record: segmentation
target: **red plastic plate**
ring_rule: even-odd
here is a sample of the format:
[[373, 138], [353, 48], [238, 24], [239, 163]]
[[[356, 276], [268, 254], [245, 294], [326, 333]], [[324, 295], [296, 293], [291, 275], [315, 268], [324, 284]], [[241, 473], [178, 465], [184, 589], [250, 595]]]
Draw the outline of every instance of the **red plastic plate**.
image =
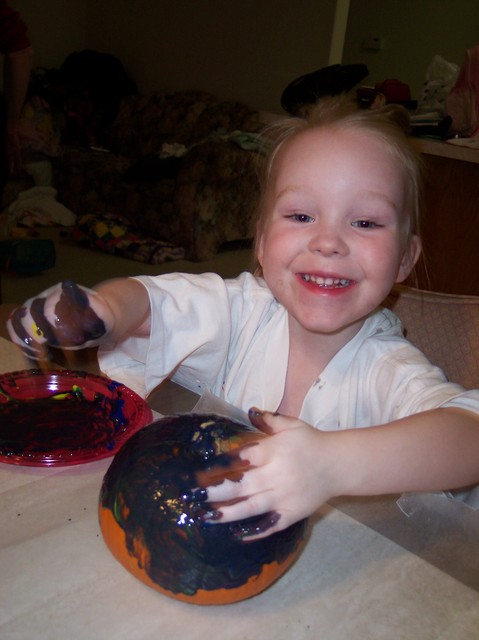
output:
[[0, 461], [12, 464], [34, 466], [63, 466], [85, 463], [114, 455], [131, 435], [153, 420], [153, 414], [147, 403], [128, 387], [103, 376], [68, 370], [48, 370], [32, 369], [0, 375]]

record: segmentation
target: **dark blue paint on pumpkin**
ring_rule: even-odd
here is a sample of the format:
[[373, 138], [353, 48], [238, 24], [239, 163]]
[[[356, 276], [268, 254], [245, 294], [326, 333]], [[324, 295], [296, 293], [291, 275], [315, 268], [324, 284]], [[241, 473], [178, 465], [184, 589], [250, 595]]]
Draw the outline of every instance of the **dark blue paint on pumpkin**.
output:
[[[197, 491], [196, 473], [218, 464], [219, 460], [227, 466], [229, 449], [235, 438], [240, 445], [246, 434], [254, 432], [246, 426], [215, 415], [188, 415], [164, 418], [144, 428], [131, 437], [117, 454], [105, 476], [100, 494], [100, 507], [111, 511], [117, 523], [125, 533], [125, 543], [131, 556], [137, 556], [138, 562], [148, 564], [142, 567], [153, 583], [172, 594], [182, 594], [193, 597], [198, 590], [236, 589], [247, 583], [249, 579], [260, 575], [266, 565], [277, 562], [281, 564], [298, 551], [305, 536], [308, 521], [303, 520], [282, 531], [259, 540], [248, 542], [241, 540], [241, 533], [252, 529], [262, 516], [231, 524], [213, 524], [202, 521], [202, 516], [208, 507], [202, 500], [205, 494]], [[147, 554], [138, 552], [138, 541], [147, 550]]]

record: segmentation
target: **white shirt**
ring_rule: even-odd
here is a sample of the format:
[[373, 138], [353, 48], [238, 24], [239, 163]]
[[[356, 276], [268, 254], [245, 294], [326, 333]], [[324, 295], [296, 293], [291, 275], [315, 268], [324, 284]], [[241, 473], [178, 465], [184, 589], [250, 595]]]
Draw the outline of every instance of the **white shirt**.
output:
[[[288, 313], [274, 298], [263, 280], [245, 272], [235, 279], [225, 280], [213, 273], [199, 275], [174, 273], [160, 276], [144, 276], [137, 278], [147, 288], [151, 306], [151, 332], [149, 337], [129, 338], [117, 344], [102, 348], [99, 355], [101, 369], [113, 379], [123, 382], [145, 397], [166, 377], [199, 394], [207, 391], [246, 411], [252, 406], [267, 410], [276, 410], [284, 393], [289, 346]], [[479, 412], [479, 390], [466, 391], [459, 385], [448, 382], [440, 369], [431, 365], [424, 355], [403, 337], [399, 319], [390, 310], [382, 309], [370, 315], [357, 335], [335, 355], [307, 393], [299, 417], [318, 428], [330, 430], [383, 424], [418, 412], [442, 406], [457, 406]]]

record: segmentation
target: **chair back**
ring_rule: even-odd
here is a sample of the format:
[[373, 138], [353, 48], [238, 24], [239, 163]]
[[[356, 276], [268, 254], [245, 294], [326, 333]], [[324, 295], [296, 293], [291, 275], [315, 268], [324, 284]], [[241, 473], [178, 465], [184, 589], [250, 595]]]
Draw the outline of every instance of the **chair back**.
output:
[[391, 293], [385, 301], [384, 306], [388, 307], [401, 319], [406, 337], [426, 355], [431, 362], [442, 369], [450, 381], [456, 382], [467, 388], [479, 388], [479, 297], [431, 292], [396, 284]]

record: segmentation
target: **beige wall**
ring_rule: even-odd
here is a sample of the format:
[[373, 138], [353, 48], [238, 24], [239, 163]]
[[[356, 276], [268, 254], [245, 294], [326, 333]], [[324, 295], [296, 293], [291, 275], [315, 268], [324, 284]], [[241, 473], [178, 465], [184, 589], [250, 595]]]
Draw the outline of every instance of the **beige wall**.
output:
[[19, 11], [29, 30], [30, 37], [34, 47], [34, 65], [48, 68], [59, 66], [66, 56], [73, 51], [85, 48], [86, 36], [87, 0], [10, 0], [11, 6]]
[[285, 86], [299, 75], [327, 65], [335, 6], [335, 0], [224, 0], [11, 0], [13, 6], [19, 10], [29, 27], [35, 50], [35, 66], [58, 67], [70, 52], [88, 47], [114, 54], [121, 60], [142, 91], [158, 88], [186, 89], [199, 88], [213, 92], [220, 97], [241, 100], [259, 109], [280, 111], [280, 95]]
[[[35, 65], [48, 67], [59, 66], [70, 52], [88, 47], [112, 53], [121, 60], [142, 91], [158, 88], [202, 88], [225, 98], [240, 99], [259, 109], [280, 111], [280, 95], [285, 86], [297, 76], [327, 65], [336, 0], [11, 0], [12, 6], [20, 10], [29, 27], [35, 48]], [[365, 82], [372, 83], [394, 76], [409, 83], [415, 98], [420, 93], [426, 69], [434, 54], [439, 53], [448, 60], [461, 64], [467, 48], [479, 42], [479, 0], [351, 0], [343, 63], [366, 63], [371, 74]], [[361, 43], [366, 37], [383, 36], [386, 48], [377, 53], [361, 51]]]
[[106, 48], [123, 60], [129, 71], [143, 91], [160, 87], [177, 89], [198, 88], [208, 90], [223, 98], [239, 99], [259, 109], [280, 110], [280, 94], [287, 84], [298, 76], [326, 65], [328, 60], [335, 5], [335, 0], [245, 0], [235, 2], [228, 0], [135, 0], [97, 0], [89, 4], [88, 43], [95, 48]]
[[[414, 98], [420, 97], [427, 68], [434, 55], [438, 54], [449, 61], [461, 65], [467, 48], [479, 43], [479, 0], [350, 0], [350, 10], [343, 57], [343, 63], [363, 62], [368, 66], [370, 74], [365, 83], [371, 84], [389, 78], [397, 78], [409, 84]], [[377, 36], [385, 39], [384, 50], [374, 53], [362, 51], [361, 44], [364, 39]]]

